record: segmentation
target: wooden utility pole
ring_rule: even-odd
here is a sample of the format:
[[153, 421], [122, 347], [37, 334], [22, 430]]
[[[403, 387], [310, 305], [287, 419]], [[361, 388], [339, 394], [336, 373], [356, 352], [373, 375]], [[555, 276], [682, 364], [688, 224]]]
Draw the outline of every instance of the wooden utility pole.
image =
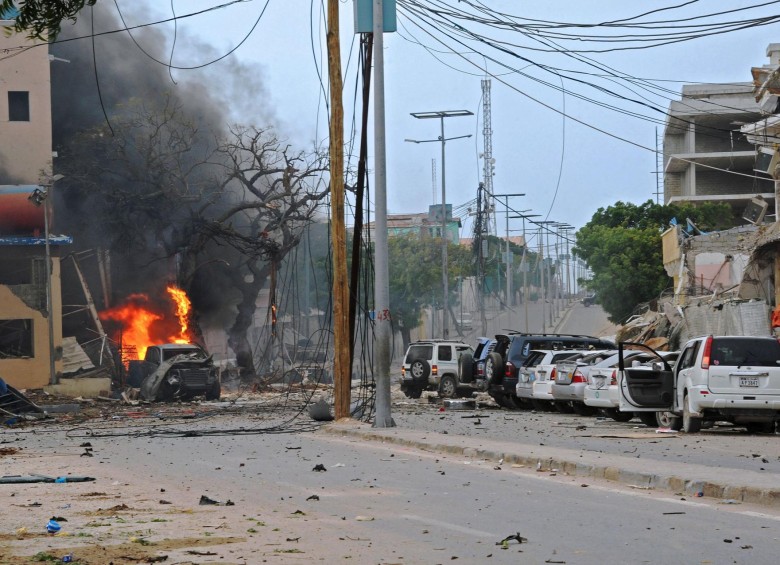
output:
[[339, 0], [328, 0], [327, 19], [327, 44], [331, 110], [329, 128], [330, 145], [329, 149], [330, 167], [331, 225], [333, 252], [333, 320], [334, 342], [334, 410], [336, 419], [346, 418], [350, 417], [350, 398], [351, 378], [348, 313], [349, 309], [346, 252], [345, 199], [343, 171], [343, 116], [342, 93], [343, 87], [341, 73], [339, 29]]

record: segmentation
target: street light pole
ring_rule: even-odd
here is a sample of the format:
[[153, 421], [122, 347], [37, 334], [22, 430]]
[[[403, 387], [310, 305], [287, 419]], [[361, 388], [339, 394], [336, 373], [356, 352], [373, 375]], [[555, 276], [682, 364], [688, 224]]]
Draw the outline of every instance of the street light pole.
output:
[[446, 173], [445, 150], [446, 140], [444, 130], [444, 118], [470, 116], [474, 113], [467, 110], [451, 111], [415, 112], [410, 114], [417, 119], [424, 119], [439, 118], [440, 122], [441, 134], [439, 139], [441, 142], [442, 176], [442, 194], [441, 211], [442, 229], [441, 233], [442, 243], [442, 270], [443, 304], [442, 337], [448, 340], [449, 334], [447, 316], [449, 312], [448, 264], [447, 248], [448, 242], [447, 233], [446, 190]]

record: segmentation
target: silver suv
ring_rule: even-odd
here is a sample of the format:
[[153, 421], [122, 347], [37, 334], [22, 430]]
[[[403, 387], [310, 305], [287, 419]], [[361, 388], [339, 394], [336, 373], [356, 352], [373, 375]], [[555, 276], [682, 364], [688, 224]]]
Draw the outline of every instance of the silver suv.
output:
[[462, 342], [443, 340], [426, 340], [412, 343], [407, 350], [401, 370], [401, 390], [410, 398], [419, 398], [424, 390], [437, 390], [442, 397], [451, 398], [458, 395], [458, 358], [465, 353], [473, 356], [474, 352], [471, 346]]

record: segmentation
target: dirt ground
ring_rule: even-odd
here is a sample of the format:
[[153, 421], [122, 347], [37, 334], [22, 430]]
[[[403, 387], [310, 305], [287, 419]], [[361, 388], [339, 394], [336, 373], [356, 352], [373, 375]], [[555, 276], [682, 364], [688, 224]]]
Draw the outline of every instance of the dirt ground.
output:
[[[15, 426], [14, 433], [0, 433], [0, 476], [39, 474], [54, 477], [73, 475], [95, 477], [95, 482], [0, 484], [0, 565], [17, 565], [24, 563], [60, 562], [68, 555], [76, 565], [104, 565], [133, 563], [202, 564], [244, 565], [264, 562], [269, 559], [280, 562], [303, 557], [296, 547], [296, 529], [305, 527], [295, 516], [265, 515], [213, 498], [218, 504], [201, 504], [202, 492], [185, 484], [161, 484], [148, 477], [132, 476], [115, 461], [108, 465], [91, 455], [92, 445], [87, 441], [58, 446], [35, 440], [51, 430], [87, 429], [92, 425], [122, 425], [130, 420], [141, 424], [151, 418], [187, 419], [190, 414], [210, 409], [207, 404], [121, 406], [114, 403], [89, 402], [78, 413], [56, 414], [49, 420]], [[56, 519], [62, 529], [57, 533], [46, 533], [49, 519]], [[32, 394], [38, 404], [47, 399], [52, 404], [64, 399], [42, 398]], [[230, 413], [230, 408], [223, 405], [220, 410]]]

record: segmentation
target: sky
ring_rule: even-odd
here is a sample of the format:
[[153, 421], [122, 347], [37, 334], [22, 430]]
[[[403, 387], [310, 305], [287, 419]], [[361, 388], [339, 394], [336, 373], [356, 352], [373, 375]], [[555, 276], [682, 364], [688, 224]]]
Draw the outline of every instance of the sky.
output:
[[[780, 39], [779, 23], [655, 47], [599, 53], [571, 53], [572, 49], [627, 45], [558, 39], [553, 53], [536, 51], [542, 44], [526, 26], [526, 34], [481, 27], [469, 19], [458, 22], [478, 35], [504, 40], [503, 52], [482, 42], [470, 42], [449, 31], [449, 38], [427, 24], [430, 12], [410, 10], [415, 5], [463, 7], [461, 2], [434, 0], [398, 0], [398, 32], [384, 34], [388, 213], [423, 212], [441, 196], [441, 143], [414, 144], [404, 139], [437, 140], [441, 129], [438, 120], [416, 120], [409, 113], [446, 110], [469, 110], [475, 115], [445, 120], [445, 137], [473, 136], [446, 143], [446, 201], [462, 213], [473, 204], [482, 175], [483, 130], [482, 79], [491, 79], [492, 143], [495, 168], [494, 193], [525, 193], [508, 201], [511, 208], [581, 228], [597, 210], [619, 200], [637, 203], [656, 198], [656, 133], [663, 135], [663, 111], [685, 83], [750, 82], [750, 67], [766, 64], [765, 46]], [[171, 23], [154, 25], [175, 46], [170, 61], [179, 66], [198, 66], [234, 50], [227, 58], [209, 65], [208, 88], [221, 89], [220, 67], [229, 72], [229, 61], [245, 63], [258, 73], [230, 112], [236, 122], [273, 126], [299, 148], [327, 144], [327, 69], [323, 21], [326, 4], [309, 0], [248, 0]], [[551, 0], [531, 2], [487, 0], [483, 3], [511, 18], [595, 24], [636, 16], [644, 12], [667, 8], [631, 22], [670, 21], [664, 26], [681, 25], [687, 18], [760, 4], [756, 1], [715, 0], [697, 1]], [[352, 1], [340, 2], [345, 117], [348, 137], [359, 117], [355, 112], [358, 41], [353, 29]], [[136, 4], [118, 0], [130, 26], [215, 7], [230, 0], [177, 0]], [[652, 80], [669, 92], [649, 91], [606, 74], [573, 58], [585, 56], [615, 72]], [[690, 22], [695, 24], [780, 14], [780, 1], [758, 8]], [[565, 33], [600, 34], [650, 33], [647, 29], [600, 28], [564, 28]], [[505, 235], [504, 205], [497, 205], [498, 235]], [[171, 70], [172, 79], [195, 76], [204, 70]], [[625, 115], [603, 105], [650, 116], [660, 123]], [[471, 236], [472, 219], [463, 214], [463, 237]], [[521, 219], [512, 219], [509, 225], [514, 234], [521, 229]], [[373, 144], [371, 140], [368, 166], [373, 171]], [[114, 9], [112, 1], [104, 0], [104, 9]], [[599, 104], [583, 101], [578, 96], [590, 98]], [[434, 186], [433, 159], [437, 168]]]

